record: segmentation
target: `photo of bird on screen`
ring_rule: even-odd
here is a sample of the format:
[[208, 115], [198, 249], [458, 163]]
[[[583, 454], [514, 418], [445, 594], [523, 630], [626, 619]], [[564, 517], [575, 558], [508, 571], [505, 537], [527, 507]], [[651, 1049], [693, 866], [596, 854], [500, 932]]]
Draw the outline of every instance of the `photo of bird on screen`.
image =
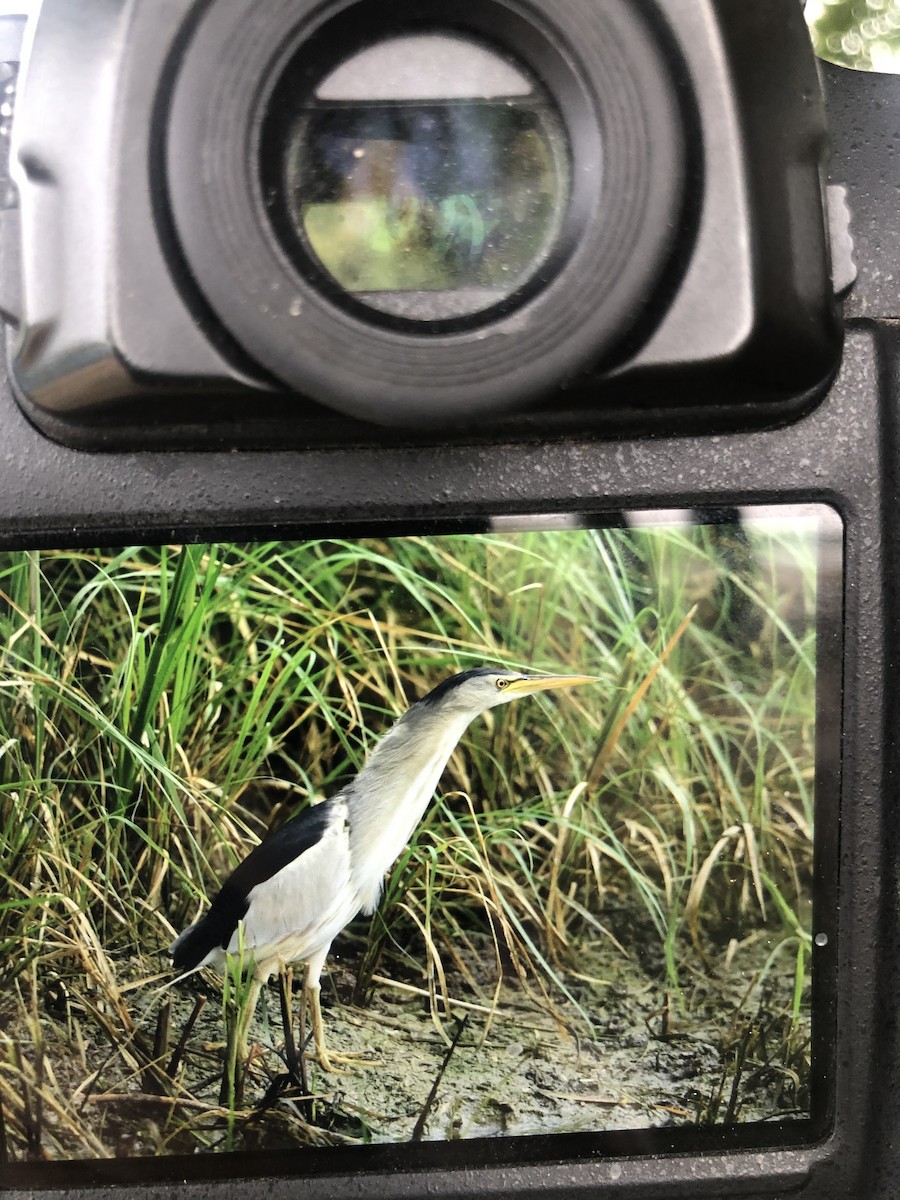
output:
[[810, 1111], [816, 1023], [812, 963], [830, 938], [814, 925], [814, 836], [830, 798], [819, 760], [833, 725], [819, 709], [841, 655], [820, 652], [821, 616], [839, 595], [840, 534], [821, 505], [783, 511], [627, 513], [610, 522], [570, 514], [477, 532], [3, 552], [0, 556], [0, 837], [8, 901], [0, 909], [0, 944], [18, 948], [0, 964], [0, 1148], [9, 1162], [321, 1151], [555, 1136], [639, 1137], [805, 1120]]
[[253, 989], [238, 1036], [238, 1054], [246, 1058], [249, 1020], [255, 1011], [257, 992], [271, 974], [294, 962], [306, 964], [305, 989], [310, 1002], [316, 1052], [322, 1068], [333, 1072], [334, 1064], [326, 1048], [320, 1002], [320, 973], [334, 937], [360, 912], [371, 916], [380, 900], [385, 873], [403, 850], [432, 797], [446, 763], [469, 723], [486, 710], [538, 692], [597, 682], [592, 676], [528, 675], [500, 668], [483, 667], [466, 670], [442, 681], [408, 710], [374, 748], [361, 772], [334, 797], [304, 810], [251, 852], [222, 885], [208, 912], [182, 933], [170, 947], [175, 967], [190, 971], [206, 965], [223, 966], [226, 956], [242, 950], [249, 962]]

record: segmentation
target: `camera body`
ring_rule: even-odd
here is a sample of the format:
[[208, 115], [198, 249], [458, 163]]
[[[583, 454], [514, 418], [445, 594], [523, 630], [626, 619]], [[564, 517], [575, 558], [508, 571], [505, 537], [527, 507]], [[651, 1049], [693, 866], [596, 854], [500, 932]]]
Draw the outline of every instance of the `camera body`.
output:
[[[559, 429], [653, 430], [782, 420], [820, 397], [839, 363], [841, 334], [833, 287], [823, 180], [827, 140], [824, 110], [800, 5], [778, 1], [741, 6], [721, 1], [542, 5], [539, 11], [503, 3], [444, 11], [439, 3], [402, 6], [389, 18], [364, 6], [218, 4], [206, 9], [189, 1], [117, 6], [47, 0], [24, 52], [12, 137], [12, 165], [20, 206], [4, 212], [3, 251], [22, 269], [7, 272], [4, 312], [19, 327], [11, 370], [16, 392], [30, 418], [49, 435], [79, 446], [137, 443], [183, 444], [213, 436], [238, 444], [326, 443], [367, 437], [366, 423], [508, 435]], [[546, 104], [560, 118], [558, 204], [565, 214], [529, 273], [470, 313], [451, 304], [470, 292], [445, 277], [419, 288], [403, 282], [367, 292], [337, 283], [291, 217], [290, 130], [270, 132], [274, 116], [299, 104], [295, 127], [310, 121], [309, 105], [331, 111], [314, 87], [351, 48], [384, 38], [385, 63], [415, 56], [407, 40], [450, 28], [460, 63], [447, 87], [426, 57], [407, 92], [392, 98], [377, 67], [375, 88], [388, 114], [419, 106], [432, 113], [496, 107], [496, 97], [467, 97], [459, 78], [474, 53], [511, 56], [547, 88]], [[466, 205], [485, 232], [465, 249], [486, 271], [492, 257], [515, 260], [508, 246], [492, 248], [489, 212], [503, 204], [480, 178], [447, 183], [419, 178], [405, 184], [435, 208]], [[351, 122], [350, 103], [338, 95], [329, 119]], [[223, 60], [240, 65], [221, 86]]]
[[[363, 1171], [350, 1159], [303, 1178], [310, 1196], [551, 1194], [596, 1197], [723, 1196], [892, 1197], [896, 1191], [900, 988], [900, 845], [893, 810], [897, 764], [895, 688], [900, 350], [897, 274], [883, 266], [900, 258], [894, 150], [899, 81], [823, 68], [832, 143], [831, 178], [849, 191], [859, 278], [845, 304], [843, 348], [831, 274], [822, 179], [823, 109], [797, 4], [675, 3], [632, 6], [654, 32], [665, 61], [689, 64], [694, 93], [678, 102], [684, 121], [683, 227], [651, 272], [662, 290], [632, 302], [616, 335], [532, 387], [529, 370], [509, 375], [509, 392], [478, 411], [439, 405], [434, 430], [412, 396], [404, 417], [381, 410], [397, 379], [376, 396], [384, 429], [348, 407], [346, 391], [292, 389], [228, 328], [188, 262], [168, 204], [171, 170], [166, 105], [187, 46], [216, 3], [200, 8], [179, 0], [70, 6], [46, 0], [40, 19], [57, 37], [30, 30], [13, 126], [17, 185], [0, 216], [0, 306], [8, 316], [8, 366], [0, 393], [0, 540], [17, 549], [219, 538], [339, 537], [454, 527], [503, 528], [503, 519], [555, 513], [561, 525], [589, 513], [817, 502], [839, 513], [844, 529], [840, 736], [840, 810], [819, 863], [835, 865], [834, 973], [819, 1021], [827, 1033], [822, 1128], [815, 1140], [790, 1142], [790, 1131], [700, 1129], [690, 1150], [665, 1131], [642, 1149], [611, 1136], [602, 1153], [515, 1140], [476, 1156], [457, 1144], [442, 1168], [425, 1171], [398, 1146]], [[172, 1163], [148, 1158], [129, 1176], [129, 1164], [10, 1164], [1, 1169], [13, 1197], [81, 1185], [85, 1194], [171, 1195]], [[241, 1187], [252, 1198], [293, 1193], [297, 1164], [269, 1158]], [[365, 321], [310, 270], [302, 297], [330, 311], [349, 338]], [[204, 1193], [231, 1194], [233, 1178], [204, 1179], [204, 1167], [178, 1162], [174, 1174], [203, 1179]], [[20, 26], [0, 22], [5, 61], [18, 62]], [[499, 313], [499, 321], [523, 321], [541, 289]], [[486, 327], [436, 331], [435, 340], [475, 341]], [[276, 9], [256, 3], [260, 25]]]

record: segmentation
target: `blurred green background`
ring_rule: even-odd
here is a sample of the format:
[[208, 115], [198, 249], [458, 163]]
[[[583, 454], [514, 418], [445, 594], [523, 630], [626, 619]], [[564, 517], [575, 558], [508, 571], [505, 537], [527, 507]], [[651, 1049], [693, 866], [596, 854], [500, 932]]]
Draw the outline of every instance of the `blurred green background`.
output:
[[897, 73], [900, 69], [900, 0], [808, 0], [805, 9], [817, 53], [827, 60], [858, 69]]

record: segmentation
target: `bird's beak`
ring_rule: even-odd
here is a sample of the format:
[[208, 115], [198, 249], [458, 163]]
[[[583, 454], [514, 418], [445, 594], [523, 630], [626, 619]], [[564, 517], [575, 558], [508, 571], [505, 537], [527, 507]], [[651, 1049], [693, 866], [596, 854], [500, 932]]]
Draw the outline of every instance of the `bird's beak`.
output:
[[583, 675], [549, 675], [545, 676], [530, 676], [510, 682], [507, 688], [507, 694], [511, 693], [517, 696], [527, 695], [546, 690], [568, 688], [580, 685], [599, 682], [599, 677]]

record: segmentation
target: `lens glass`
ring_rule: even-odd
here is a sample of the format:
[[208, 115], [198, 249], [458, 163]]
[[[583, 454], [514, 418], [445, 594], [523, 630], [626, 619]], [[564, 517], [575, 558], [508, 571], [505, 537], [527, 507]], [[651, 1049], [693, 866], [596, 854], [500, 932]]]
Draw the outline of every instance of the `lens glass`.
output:
[[305, 252], [342, 290], [371, 307], [406, 319], [430, 321], [461, 317], [489, 310], [521, 289], [545, 264], [557, 239], [568, 196], [568, 153], [562, 125], [546, 93], [515, 65], [475, 41], [443, 35], [413, 35], [388, 39], [350, 58], [329, 74], [294, 114], [285, 131], [282, 179], [289, 226]]

